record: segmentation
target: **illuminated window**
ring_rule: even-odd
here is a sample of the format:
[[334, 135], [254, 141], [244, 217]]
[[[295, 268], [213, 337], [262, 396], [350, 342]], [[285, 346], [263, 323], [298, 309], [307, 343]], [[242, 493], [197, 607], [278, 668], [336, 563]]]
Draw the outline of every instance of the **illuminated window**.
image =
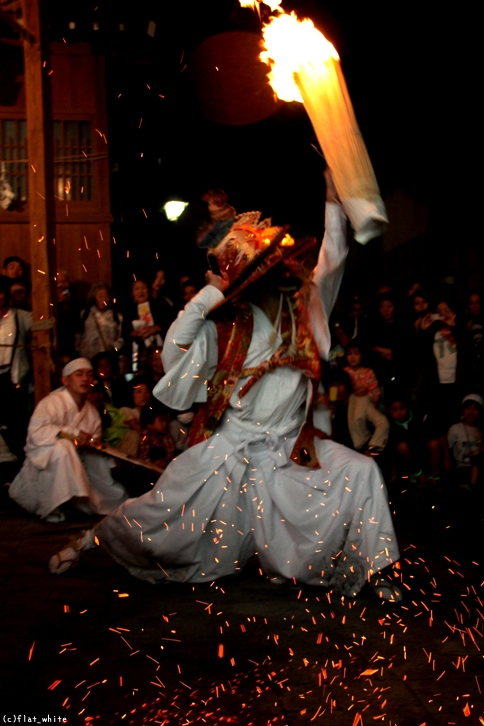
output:
[[[92, 201], [93, 195], [92, 161], [92, 142], [91, 123], [87, 121], [53, 121], [54, 143], [54, 193], [56, 198], [65, 201]], [[27, 125], [25, 120], [4, 119], [0, 121], [0, 174], [5, 174], [6, 179], [11, 186], [18, 200], [26, 201], [27, 197], [27, 174], [28, 164]]]
[[7, 181], [11, 186], [18, 200], [26, 200], [27, 196], [27, 155], [26, 120], [16, 120], [6, 119], [0, 121], [0, 175], [4, 173]]
[[92, 164], [91, 160], [92, 150], [92, 142], [91, 123], [87, 121], [54, 121], [54, 178], [56, 198], [66, 201], [91, 201], [93, 197]]

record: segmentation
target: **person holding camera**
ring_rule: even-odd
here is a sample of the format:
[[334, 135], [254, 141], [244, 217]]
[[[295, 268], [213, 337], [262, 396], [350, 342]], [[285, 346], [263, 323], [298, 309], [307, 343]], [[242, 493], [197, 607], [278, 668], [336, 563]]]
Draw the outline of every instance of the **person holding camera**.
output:
[[418, 392], [421, 406], [444, 436], [449, 428], [458, 417], [460, 403], [465, 385], [469, 358], [467, 354], [465, 334], [459, 322], [456, 309], [449, 294], [444, 293], [438, 297], [434, 313], [428, 313], [423, 319], [421, 325], [422, 333], [419, 337], [419, 360], [421, 360], [421, 378]]

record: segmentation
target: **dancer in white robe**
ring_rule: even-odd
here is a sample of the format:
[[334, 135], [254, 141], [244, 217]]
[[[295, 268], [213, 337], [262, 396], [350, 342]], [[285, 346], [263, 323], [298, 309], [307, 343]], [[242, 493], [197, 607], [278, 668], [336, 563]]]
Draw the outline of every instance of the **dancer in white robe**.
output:
[[[313, 438], [320, 468], [295, 464], [293, 448], [308, 416], [311, 383], [293, 348], [291, 364], [280, 318], [283, 296], [259, 287], [259, 296], [250, 301], [251, 333], [240, 374], [236, 381], [222, 380], [234, 388], [213, 435], [188, 449], [171, 463], [150, 492], [135, 500], [128, 500], [77, 543], [80, 551], [97, 542], [133, 575], [151, 582], [206, 582], [239, 572], [254, 553], [271, 581], [278, 583], [290, 581], [328, 587], [353, 598], [367, 581], [378, 587], [380, 597], [397, 601], [401, 596], [397, 588], [378, 577], [378, 573], [398, 559], [399, 554], [380, 470], [373, 461], [323, 437]], [[168, 406], [185, 411], [194, 403], [213, 400], [214, 377], [222, 355], [216, 322], [206, 316], [223, 301], [227, 275], [207, 273], [207, 284], [188, 304], [168, 331], [163, 352], [165, 374], [153, 392]], [[314, 277], [309, 303], [309, 327], [321, 357], [329, 351], [328, 317], [340, 285], [346, 253], [346, 221], [338, 204], [328, 204], [325, 235]], [[70, 547], [51, 558], [50, 571], [63, 573], [75, 556]], [[314, 425], [329, 433], [329, 411], [319, 403], [314, 410]], [[240, 390], [255, 374], [257, 381], [243, 396]], [[292, 311], [292, 339], [301, 320]], [[237, 245], [228, 234], [225, 239], [227, 246]], [[237, 347], [238, 331], [230, 337]], [[249, 229], [244, 242], [253, 235]]]
[[39, 402], [30, 420], [25, 449], [26, 456], [22, 469], [9, 487], [9, 495], [24, 509], [52, 522], [64, 521], [65, 515], [59, 508], [70, 499], [98, 514], [106, 514], [112, 511], [128, 497], [124, 488], [113, 480], [109, 472], [115, 462], [110, 458], [75, 447], [74, 438], [80, 445], [90, 440], [99, 440], [101, 436], [101, 421], [98, 411], [86, 400], [92, 381], [92, 366], [88, 360], [80, 358], [70, 362], [64, 367], [62, 380], [64, 387], [51, 393]]
[[[265, 573], [275, 583], [290, 581], [326, 586], [341, 594], [355, 596], [366, 582], [381, 585], [375, 575], [398, 559], [399, 554], [380, 470], [372, 460], [327, 439], [314, 439], [320, 468], [301, 467], [289, 457], [306, 417], [310, 385], [303, 370], [286, 364], [269, 369], [242, 398], [239, 390], [261, 363], [272, 360], [282, 341], [280, 320], [265, 305], [250, 304], [253, 328], [243, 367], [253, 372], [241, 375], [213, 436], [193, 446], [172, 462], [149, 493], [124, 503], [78, 543], [81, 550], [92, 546], [95, 540], [134, 576], [153, 582], [206, 582], [239, 572], [250, 557], [256, 554]], [[225, 277], [207, 273], [207, 285], [191, 300], [169, 330], [162, 355], [166, 374], [153, 393], [168, 406], [185, 411], [195, 402], [207, 400], [207, 386], [217, 367], [219, 355], [216, 324], [206, 316], [224, 300]], [[325, 236], [314, 278], [309, 305], [310, 328], [322, 357], [329, 352], [328, 318], [341, 281], [346, 253], [346, 223], [340, 206], [328, 203]], [[329, 412], [320, 404], [315, 411], [315, 425], [329, 433]], [[72, 556], [66, 550], [51, 558], [51, 572], [63, 572], [63, 560]], [[400, 599], [398, 589], [384, 583], [378, 593], [386, 599]]]

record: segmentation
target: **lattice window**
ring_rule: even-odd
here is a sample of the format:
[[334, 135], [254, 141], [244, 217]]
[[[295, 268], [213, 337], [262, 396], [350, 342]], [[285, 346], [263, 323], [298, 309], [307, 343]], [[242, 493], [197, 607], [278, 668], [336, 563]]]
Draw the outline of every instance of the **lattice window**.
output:
[[[91, 121], [53, 121], [54, 139], [54, 193], [57, 199], [65, 201], [93, 201], [92, 147], [92, 136]], [[4, 119], [0, 121], [0, 175], [4, 174], [18, 200], [26, 201], [28, 188], [27, 183], [28, 159], [27, 136], [27, 125], [25, 120]]]
[[5, 119], [0, 121], [0, 174], [5, 174], [6, 179], [11, 186], [15, 194], [17, 199], [23, 201], [27, 199], [27, 162], [28, 154], [27, 149], [26, 120], [19, 120]]
[[92, 142], [91, 123], [87, 121], [54, 121], [54, 172], [55, 194], [57, 198], [67, 201], [89, 201], [93, 199], [92, 163], [90, 159], [92, 152]]

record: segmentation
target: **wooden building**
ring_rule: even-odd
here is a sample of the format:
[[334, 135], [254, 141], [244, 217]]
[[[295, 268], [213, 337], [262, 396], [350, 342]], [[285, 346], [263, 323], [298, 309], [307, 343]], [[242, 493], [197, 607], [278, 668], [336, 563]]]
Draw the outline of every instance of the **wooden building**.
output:
[[[90, 45], [86, 43], [51, 43], [48, 62], [51, 85], [54, 152], [55, 235], [56, 270], [65, 269], [72, 279], [85, 287], [94, 282], [111, 282], [111, 249], [109, 172], [104, 57], [92, 54]], [[20, 74], [15, 74], [15, 62], [8, 64], [2, 76], [2, 89], [0, 93], [0, 172], [11, 186], [17, 197], [8, 209], [0, 209], [0, 264], [6, 256], [17, 255], [30, 263], [29, 223], [27, 170], [29, 162], [28, 139], [22, 66], [19, 61]], [[12, 56], [18, 50], [12, 47]]]

